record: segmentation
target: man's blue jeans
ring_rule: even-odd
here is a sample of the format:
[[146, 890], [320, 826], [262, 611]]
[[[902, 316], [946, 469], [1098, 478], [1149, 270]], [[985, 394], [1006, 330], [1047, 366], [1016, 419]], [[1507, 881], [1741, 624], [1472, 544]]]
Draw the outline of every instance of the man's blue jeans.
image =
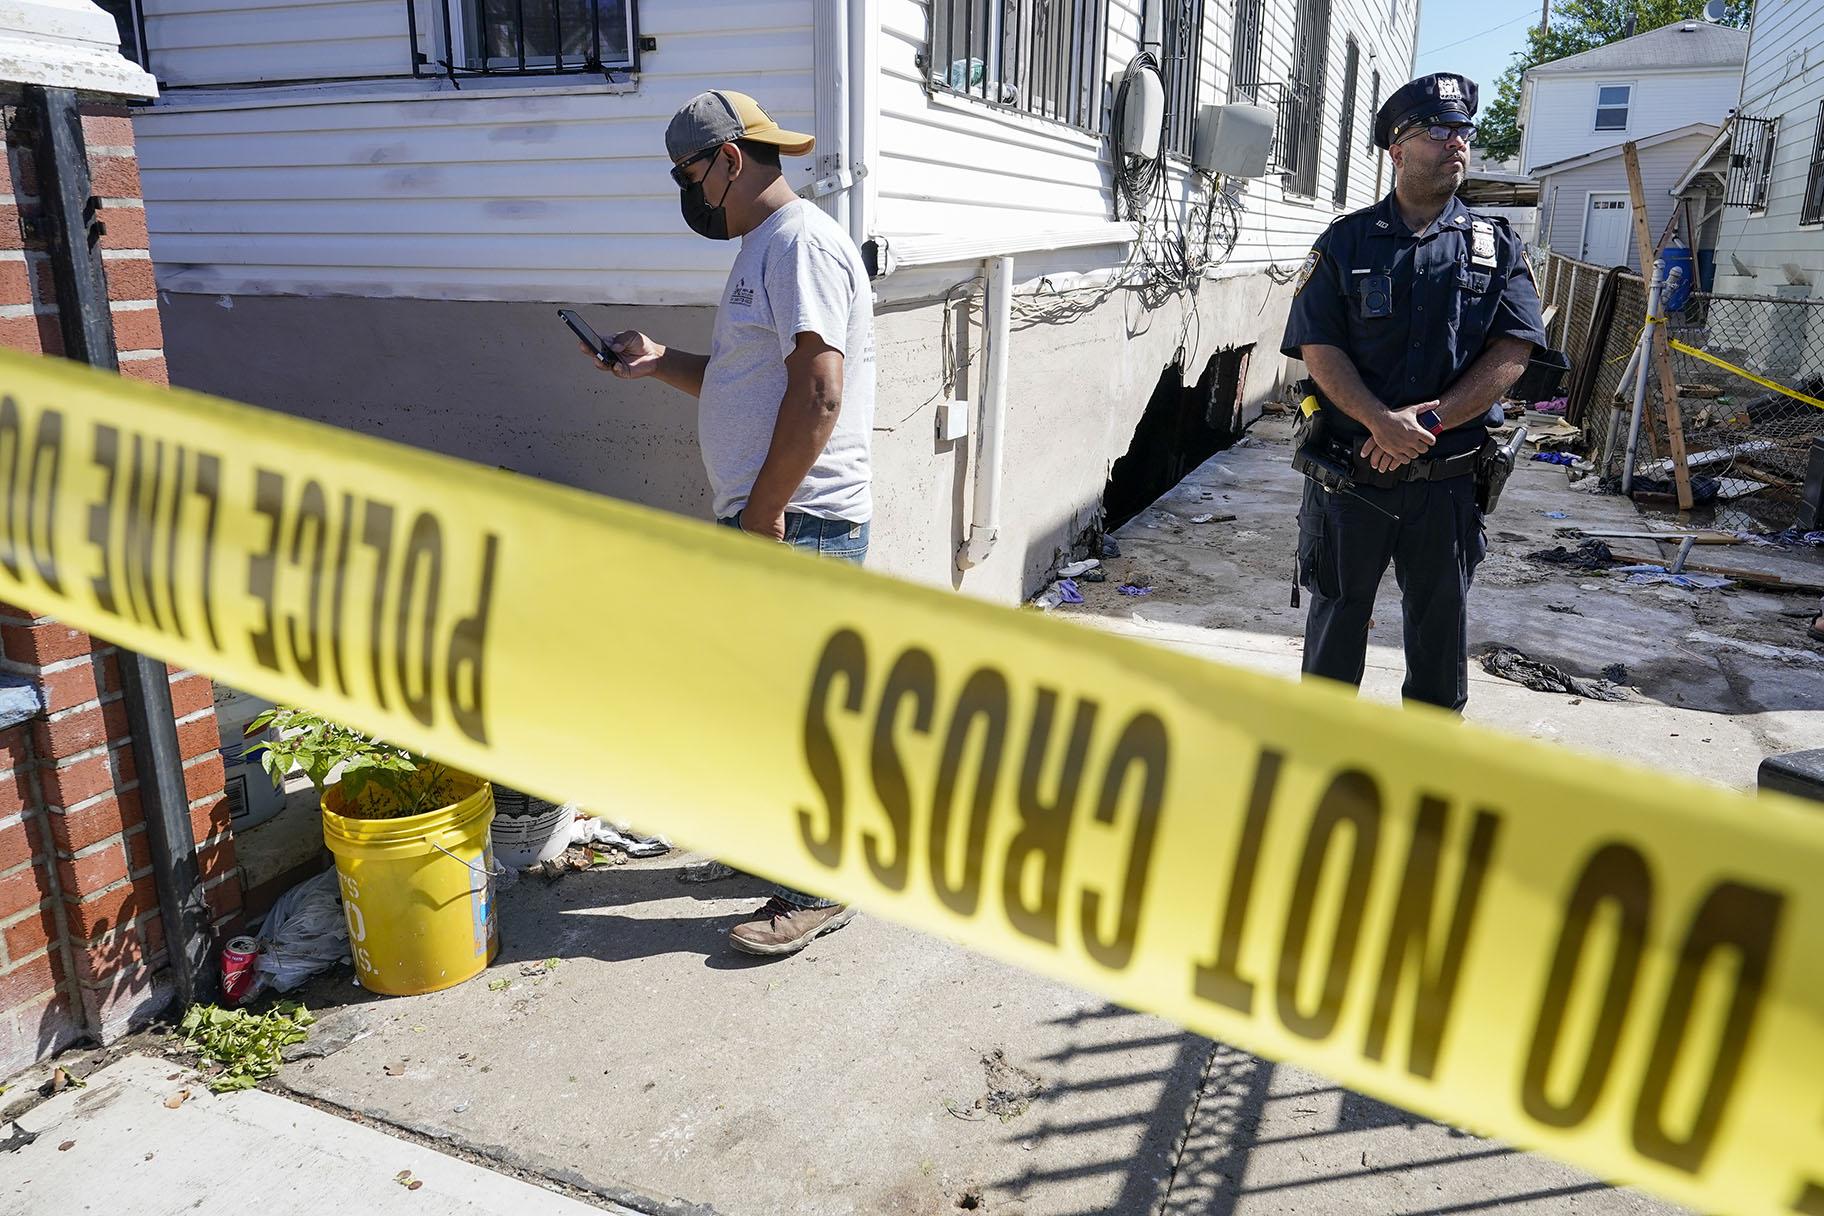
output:
[[[864, 563], [869, 545], [869, 524], [824, 518], [788, 511], [785, 516], [785, 543], [804, 552], [845, 560], [860, 565]], [[772, 894], [786, 902], [803, 908], [819, 908], [835, 906], [836, 901], [810, 895], [778, 885]], [[741, 516], [737, 515], [716, 520], [719, 525], [738, 528]]]

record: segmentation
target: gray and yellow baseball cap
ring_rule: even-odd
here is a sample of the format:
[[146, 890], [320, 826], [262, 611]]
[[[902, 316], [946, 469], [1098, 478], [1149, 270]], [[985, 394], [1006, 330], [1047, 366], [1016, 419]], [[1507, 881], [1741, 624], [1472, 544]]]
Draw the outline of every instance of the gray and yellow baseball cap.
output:
[[748, 140], [777, 145], [782, 155], [801, 156], [809, 154], [814, 147], [814, 137], [780, 128], [750, 95], [730, 90], [714, 90], [697, 94], [671, 118], [666, 134], [667, 151], [675, 165], [705, 150], [734, 140]]

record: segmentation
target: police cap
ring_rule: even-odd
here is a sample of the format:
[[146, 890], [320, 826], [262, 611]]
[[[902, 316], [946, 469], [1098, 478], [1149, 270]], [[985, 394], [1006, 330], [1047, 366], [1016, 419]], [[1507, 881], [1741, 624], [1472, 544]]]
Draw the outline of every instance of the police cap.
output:
[[1412, 127], [1420, 125], [1469, 123], [1477, 110], [1478, 88], [1474, 81], [1456, 73], [1435, 73], [1412, 80], [1395, 91], [1380, 108], [1375, 118], [1374, 141], [1381, 149], [1389, 149], [1400, 134]]

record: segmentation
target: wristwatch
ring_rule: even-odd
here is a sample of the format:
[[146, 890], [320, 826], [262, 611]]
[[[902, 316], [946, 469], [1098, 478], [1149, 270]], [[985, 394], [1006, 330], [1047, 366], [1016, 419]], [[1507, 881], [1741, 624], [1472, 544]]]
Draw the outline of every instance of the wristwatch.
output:
[[1429, 409], [1419, 413], [1416, 417], [1421, 426], [1425, 427], [1434, 437], [1440, 435], [1445, 428], [1441, 418], [1436, 410]]

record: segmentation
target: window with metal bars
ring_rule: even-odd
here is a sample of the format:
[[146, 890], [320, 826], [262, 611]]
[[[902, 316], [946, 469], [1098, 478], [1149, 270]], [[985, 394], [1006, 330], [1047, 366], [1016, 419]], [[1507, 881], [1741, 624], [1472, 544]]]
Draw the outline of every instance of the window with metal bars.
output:
[[927, 48], [921, 63], [928, 90], [970, 97], [987, 104], [1057, 121], [1094, 134], [1103, 131], [1104, 58], [1107, 42], [1108, 0], [930, 0]]
[[1261, 61], [1265, 0], [1236, 0], [1233, 24], [1229, 98], [1231, 102], [1244, 100], [1260, 105], [1261, 80]]
[[1758, 211], [1765, 210], [1774, 155], [1777, 119], [1738, 116], [1733, 119], [1728, 173], [1724, 205]]
[[1347, 39], [1345, 73], [1338, 143], [1338, 151], [1335, 187], [1333, 193], [1333, 202], [1339, 206], [1346, 206], [1348, 198], [1350, 170], [1354, 153], [1353, 142], [1353, 128], [1357, 95], [1360, 52], [1356, 39], [1352, 36]]
[[1820, 100], [1813, 147], [1801, 211], [1800, 224], [1824, 224], [1824, 100]]
[[1197, 113], [1202, 51], [1203, 0], [1162, 0], [1164, 6], [1161, 54], [1161, 65], [1167, 105], [1166, 133], [1168, 150], [1187, 157], [1192, 153]]
[[1296, 31], [1293, 79], [1283, 92], [1279, 112], [1279, 162], [1286, 176], [1285, 187], [1291, 193], [1309, 197], [1316, 196], [1319, 149], [1330, 19], [1330, 0], [1301, 0]]
[[[579, 73], [637, 69], [637, 11], [634, 0], [433, 0], [423, 7], [433, 10], [431, 36], [435, 52], [415, 54], [414, 75], [505, 75]], [[406, 0], [413, 47], [419, 45], [420, 0]]]

